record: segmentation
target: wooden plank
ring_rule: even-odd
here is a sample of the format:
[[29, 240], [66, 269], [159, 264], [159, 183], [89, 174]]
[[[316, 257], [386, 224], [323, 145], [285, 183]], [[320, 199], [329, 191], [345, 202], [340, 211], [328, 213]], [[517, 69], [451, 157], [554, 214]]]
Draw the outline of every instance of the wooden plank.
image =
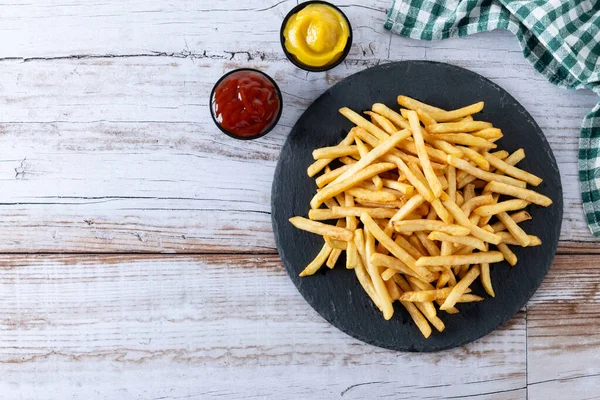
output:
[[221, 396], [230, 399], [334, 398], [357, 399], [389, 396], [393, 398], [430, 398], [523, 399], [525, 386], [525, 313], [521, 312], [502, 328], [474, 343], [454, 350], [428, 354], [400, 353], [366, 345], [338, 331], [315, 313], [294, 288], [276, 256], [76, 255], [0, 255], [0, 304], [0, 363], [2, 370], [0, 390], [5, 398], [29, 398], [60, 399], [73, 397], [91, 399], [124, 398], [203, 399]]
[[530, 399], [540, 399], [553, 398], [570, 399], [593, 398], [592, 394], [596, 392], [600, 378], [600, 318], [599, 303], [600, 275], [597, 256], [570, 255], [557, 257], [550, 273], [527, 307], [528, 357], [528, 378]]
[[600, 399], [600, 393], [598, 393], [598, 384], [600, 375], [577, 378], [559, 380], [529, 385], [527, 391], [528, 395], [528, 399], [533, 400], [559, 399], [564, 400], [595, 400]]
[[[3, 144], [0, 148], [0, 177], [3, 187], [0, 197], [0, 252], [139, 252], [274, 252], [270, 218], [270, 190], [277, 157], [290, 129], [306, 107], [329, 86], [347, 76], [364, 68], [364, 64], [350, 63], [327, 74], [304, 74], [286, 62], [253, 60], [249, 61], [157, 57], [11, 61], [0, 62], [0, 131]], [[554, 87], [536, 75], [532, 68], [521, 62], [516, 42], [505, 34], [491, 34], [447, 43], [454, 51], [435, 48], [442, 61], [455, 54], [454, 62], [471, 68], [507, 87], [536, 118], [547, 135], [559, 162], [565, 188], [565, 217], [561, 239], [565, 243], [576, 242], [597, 243], [588, 232], [583, 217], [576, 178], [577, 140], [579, 122], [596, 101], [596, 96], [585, 91], [567, 92]], [[215, 128], [207, 111], [208, 95], [213, 84], [224, 71], [241, 66], [262, 68], [276, 78], [284, 92], [285, 109], [280, 123], [272, 133], [256, 141], [242, 142], [226, 137]], [[429, 46], [441, 45], [408, 41], [399, 45], [394, 57], [423, 58]], [[473, 59], [473, 49], [479, 45], [485, 50], [493, 47], [511, 49], [506, 55], [492, 52], [487, 64]], [[501, 55], [507, 59], [507, 63], [499, 63]], [[557, 108], [561, 110], [560, 118], [555, 117]]]
[[[62, 57], [74, 55], [121, 55], [144, 54], [150, 55], [173, 54], [180, 56], [230, 58], [241, 52], [258, 59], [272, 58], [283, 59], [279, 37], [280, 26], [286, 14], [298, 3], [294, 0], [249, 0], [241, 2], [236, 0], [202, 1], [177, 0], [166, 2], [135, 0], [124, 2], [117, 0], [110, 0], [99, 2], [49, 0], [42, 2], [16, 3], [4, 8], [0, 20], [0, 57]], [[388, 52], [390, 33], [383, 28], [389, 0], [368, 0], [353, 4], [337, 3], [347, 15], [353, 27], [353, 40], [355, 44], [350, 54], [354, 58], [384, 57]]]

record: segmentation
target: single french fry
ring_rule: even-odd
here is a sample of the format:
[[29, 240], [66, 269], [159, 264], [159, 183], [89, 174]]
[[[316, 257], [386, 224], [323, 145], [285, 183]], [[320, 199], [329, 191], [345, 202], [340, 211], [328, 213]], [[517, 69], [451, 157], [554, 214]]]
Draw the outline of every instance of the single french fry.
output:
[[314, 260], [298, 275], [302, 277], [312, 275], [318, 271], [327, 260], [332, 250], [333, 249], [326, 244], [324, 244], [321, 250], [315, 258]]
[[483, 241], [477, 238], [470, 236], [455, 236], [449, 235], [443, 232], [434, 231], [429, 234], [428, 238], [431, 240], [435, 240], [458, 244], [473, 247], [479, 250], [484, 251], [487, 249]]
[[379, 268], [374, 266], [370, 261], [371, 256], [375, 253], [374, 242], [374, 238], [369, 229], [365, 226], [364, 230], [365, 238], [365, 250], [367, 262], [367, 271], [373, 284], [378, 297], [379, 297], [383, 312], [384, 319], [388, 320], [392, 317], [394, 312], [391, 299], [389, 293], [380, 273]]
[[484, 158], [488, 161], [490, 165], [506, 174], [522, 181], [524, 181], [534, 186], [538, 186], [543, 180], [540, 178], [530, 173], [509, 164], [504, 161], [497, 158], [488, 153], [484, 153]]
[[326, 265], [328, 268], [333, 269], [343, 250], [339, 249], [333, 249], [330, 254], [327, 260]]
[[397, 200], [397, 197], [387, 192], [381, 191], [376, 191], [360, 188], [355, 187], [347, 190], [346, 193], [351, 194], [354, 198], [358, 198], [376, 202], [389, 202]]
[[[386, 235], [391, 238], [393, 235], [394, 231], [393, 227], [389, 222], [389, 220], [385, 219], [383, 219], [383, 224], [379, 224], [379, 225], [383, 230]], [[379, 243], [376, 248], [376, 252], [381, 254], [386, 255], [389, 253], [387, 249], [380, 243]]]
[[313, 151], [313, 157], [315, 160], [324, 159], [336, 158], [344, 156], [355, 155], [359, 155], [358, 148], [354, 144], [349, 146], [336, 146], [320, 148]]
[[374, 112], [369, 111], [365, 111], [364, 113], [370, 116], [372, 121], [373, 122], [380, 126], [385, 132], [391, 135], [397, 131], [398, 131], [394, 125], [390, 120], [385, 117]]
[[391, 222], [403, 220], [405, 218], [424, 202], [425, 200], [421, 195], [417, 194], [409, 199], [391, 218]]
[[492, 286], [490, 274], [490, 267], [489, 263], [482, 263], [480, 266], [481, 270], [481, 274], [480, 277], [482, 285], [484, 288], [487, 294], [491, 296], [491, 297], [495, 297], [495, 294]]
[[453, 288], [453, 289], [442, 305], [440, 307], [441, 310], [445, 310], [455, 305], [460, 298], [465, 292], [465, 291], [471, 284], [480, 274], [480, 270], [479, 266], [474, 266]]
[[401, 115], [394, 111], [389, 108], [383, 104], [379, 103], [375, 103], [372, 107], [373, 111], [385, 117], [394, 123], [398, 127], [402, 129], [409, 129], [409, 123]]
[[490, 167], [490, 164], [486, 158], [481, 154], [469, 147], [457, 146], [464, 154], [467, 158], [474, 162], [478, 167], [485, 171], [489, 171]]
[[[481, 227], [483, 227], [488, 224], [490, 220], [493, 216], [491, 215], [489, 216], [479, 216], [480, 218], [481, 219], [477, 220], [477, 225]], [[496, 193], [493, 193], [492, 195], [493, 201], [492, 205], [493, 204], [497, 204], [499, 199], [500, 195]], [[483, 193], [485, 194], [490, 193], [485, 191], [485, 187], [484, 186]], [[491, 232], [493, 232], [493, 229], [491, 229]], [[478, 214], [474, 214], [472, 215], [476, 215]]]
[[529, 246], [530, 240], [528, 236], [506, 212], [502, 212], [497, 214], [498, 219], [505, 225], [508, 230], [513, 236], [520, 244], [521, 246], [525, 247]]
[[400, 291], [397, 285], [394, 281], [390, 279], [391, 280], [386, 280], [385, 283], [386, 286], [391, 299], [393, 300], [397, 300], [401, 297]]
[[[357, 207], [356, 206], [350, 207], [342, 207], [336, 206], [329, 210], [323, 210], [326, 211], [331, 211], [334, 218], [340, 218], [353, 216], [354, 217], [359, 217], [364, 212], [368, 213], [372, 218], [390, 218], [394, 216], [396, 212], [396, 210], [389, 208], [379, 208]], [[309, 218], [312, 211], [321, 211], [321, 208], [316, 210], [310, 210], [309, 213]]]
[[[478, 178], [472, 175], [466, 174], [458, 183], [458, 188], [461, 189], [465, 188], [468, 185], [472, 183], [477, 180], [478, 180]], [[488, 183], [484, 181], [483, 181], [486, 185]]]
[[[332, 158], [330, 159], [321, 159], [316, 161], [308, 167], [307, 172], [308, 176], [311, 177], [315, 176], [318, 173], [330, 163], [335, 159]], [[347, 146], [351, 145], [354, 141], [354, 135], [352, 129], [348, 134], [339, 144], [341, 146]]]
[[[444, 122], [456, 120], [469, 117], [473, 114], [480, 112], [484, 106], [484, 102], [480, 102], [458, 109], [450, 111], [439, 111], [433, 110], [429, 112], [432, 118], [439, 122]], [[463, 119], [463, 122], [472, 121], [472, 117], [469, 119]]]
[[489, 154], [491, 154], [498, 158], [502, 160], [505, 160], [509, 155], [509, 153], [507, 151], [503, 150], [498, 150], [500, 151], [496, 151]]
[[461, 122], [456, 122], [440, 123], [432, 125], [427, 126], [426, 129], [429, 133], [438, 134], [452, 133], [465, 132], [471, 132], [493, 127], [492, 124], [488, 122], [478, 121], [459, 121]]
[[428, 143], [430, 143], [433, 147], [446, 153], [458, 157], [463, 157], [464, 153], [459, 147], [451, 144], [446, 141], [432, 138], [432, 135], [424, 135], [424, 140]]
[[397, 191], [408, 196], [412, 195], [414, 191], [414, 187], [408, 184], [402, 183], [395, 180], [387, 179], [382, 179], [382, 180], [384, 187], [386, 187]]
[[318, 221], [335, 219], [341, 217], [338, 217], [334, 216], [333, 211], [330, 209], [311, 209], [308, 214], [308, 218], [311, 220]]
[[[454, 250], [455, 245], [454, 245], [450, 242], [446, 241], [442, 241], [440, 247], [440, 255], [452, 255]], [[438, 232], [438, 234], [440, 233], [444, 233], [442, 232]]]
[[415, 110], [419, 108], [429, 113], [446, 112], [446, 111], [440, 108], [429, 105], [416, 100], [406, 96], [401, 95], [397, 97], [397, 101], [399, 105], [408, 109]]
[[472, 210], [481, 206], [493, 204], [494, 202], [492, 195], [488, 194], [477, 196], [471, 198], [462, 205], [461, 209], [465, 214], [468, 218], [471, 214]]
[[344, 228], [336, 227], [307, 219], [302, 217], [293, 217], [288, 220], [296, 227], [296, 228], [323, 236], [327, 236], [331, 238], [343, 241], [347, 241], [352, 240], [353, 236], [353, 232]]
[[445, 271], [440, 274], [440, 277], [436, 283], [436, 288], [441, 288], [445, 287], [448, 283], [449, 279], [449, 275], [448, 271]]
[[340, 157], [338, 160], [344, 164], [346, 165], [353, 164], [357, 162], [357, 159], [347, 156], [343, 156], [345, 157]]
[[382, 311], [382, 306], [379, 298], [375, 290], [372, 282], [363, 264], [363, 260], [359, 258], [357, 261], [357, 264], [354, 270], [358, 280], [364, 290], [379, 310]]
[[406, 301], [414, 302], [418, 302], [433, 301], [441, 299], [446, 299], [452, 290], [452, 286], [440, 289], [431, 289], [429, 290], [425, 289], [418, 291], [413, 291], [405, 292], [400, 296], [399, 300]]
[[422, 257], [417, 260], [416, 264], [423, 267], [430, 266], [439, 266], [460, 265], [469, 264], [492, 263], [502, 261], [504, 258], [501, 252], [495, 251], [489, 251], [487, 252], [482, 252], [465, 255], [437, 256]]
[[341, 181], [338, 183], [333, 182], [315, 194], [310, 203], [312, 208], [318, 208], [322, 202], [339, 194], [349, 189], [358, 183], [382, 172], [396, 168], [396, 165], [391, 163], [380, 163], [376, 164], [370, 165], [346, 179]]
[[513, 186], [512, 185], [497, 181], [492, 181], [484, 188], [484, 192], [488, 191], [511, 196], [528, 201], [529, 202], [546, 207], [552, 204], [552, 200], [546, 196], [540, 194], [536, 192], [531, 190]]
[[381, 276], [384, 281], [387, 281], [393, 278], [393, 276], [399, 273], [399, 271], [395, 269], [391, 268], [388, 267], [384, 272], [382, 272]]
[[[530, 214], [526, 211], [520, 211], [509, 216], [516, 223], [522, 222], [524, 221], [531, 220], [532, 218]], [[493, 230], [496, 232], [503, 231], [507, 229], [505, 225], [500, 221], [492, 225]]]
[[377, 267], [390, 268], [394, 270], [410, 276], [419, 277], [419, 275], [405, 264], [397, 258], [385, 255], [379, 253], [375, 253], [371, 255], [370, 262]]
[[502, 131], [500, 129], [496, 128], [486, 128], [481, 130], [473, 132], [472, 131], [472, 135], [475, 136], [486, 139], [490, 140], [491, 139], [498, 139], [503, 137]]
[[356, 203], [360, 205], [365, 207], [376, 208], [389, 208], [397, 210], [402, 207], [406, 203], [402, 200], [390, 201], [386, 202], [372, 201], [360, 198], [355, 198]]
[[473, 210], [474, 214], [482, 216], [490, 216], [498, 214], [502, 212], [510, 211], [519, 210], [526, 207], [529, 203], [527, 201], [520, 199], [513, 199], [505, 201], [494, 204], [481, 206]]
[[509, 177], [488, 172], [481, 169], [473, 166], [466, 161], [457, 158], [450, 155], [448, 155], [448, 163], [453, 166], [459, 169], [466, 171], [467, 173], [485, 181], [491, 182], [492, 181], [502, 183], [516, 187], [520, 188], [524, 188], [526, 186], [525, 182]]
[[[518, 241], [511, 233], [505, 231], [503, 232], [496, 232], [495, 234], [501, 239], [500, 242], [509, 245], [513, 245], [520, 246], [520, 243]], [[542, 243], [538, 236], [532, 235], [528, 235], [530, 242], [527, 247], [540, 246]]]
[[462, 303], [477, 302], [485, 300], [481, 297], [473, 294], [463, 294], [457, 301], [457, 303]]
[[456, 168], [453, 166], [449, 166], [447, 170], [447, 174], [446, 178], [448, 182], [448, 192], [447, 190], [448, 195], [452, 201], [456, 201], [456, 192], [457, 188], [456, 173]]
[[469, 134], [463, 133], [455, 133], [443, 134], [440, 133], [436, 134], [430, 134], [432, 140], [442, 140], [452, 144], [456, 144], [473, 147], [487, 149], [493, 149], [497, 147], [497, 145], [485, 139], [473, 136]]
[[420, 121], [422, 122], [424, 126], [432, 125], [437, 123], [437, 121], [430, 116], [426, 111], [421, 108], [416, 108], [415, 110], [418, 116]]
[[520, 148], [508, 156], [504, 161], [508, 164], [512, 166], [516, 165], [518, 163], [523, 160], [526, 156], [524, 150]]
[[517, 256], [515, 255], [505, 243], [501, 243], [497, 245], [498, 250], [500, 251], [506, 261], [512, 266], [516, 265], [516, 264], [518, 260]]
[[436, 220], [424, 220], [406, 220], [393, 222], [395, 230], [399, 232], [434, 231], [439, 231], [457, 236], [467, 236], [470, 232], [469, 228], [462, 226], [453, 224], [449, 224]]

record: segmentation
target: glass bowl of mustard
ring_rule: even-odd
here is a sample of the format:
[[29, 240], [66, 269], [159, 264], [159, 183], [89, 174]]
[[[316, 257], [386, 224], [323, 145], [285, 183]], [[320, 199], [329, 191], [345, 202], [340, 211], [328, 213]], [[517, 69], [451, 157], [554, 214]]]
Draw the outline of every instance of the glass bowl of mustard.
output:
[[330, 3], [323, 1], [309, 1], [298, 5], [289, 12], [283, 21], [280, 32], [280, 39], [283, 50], [287, 58], [295, 65], [304, 70], [312, 72], [320, 72], [329, 70], [340, 64], [349, 53], [352, 43], [352, 29], [349, 21], [345, 14], [337, 7]]

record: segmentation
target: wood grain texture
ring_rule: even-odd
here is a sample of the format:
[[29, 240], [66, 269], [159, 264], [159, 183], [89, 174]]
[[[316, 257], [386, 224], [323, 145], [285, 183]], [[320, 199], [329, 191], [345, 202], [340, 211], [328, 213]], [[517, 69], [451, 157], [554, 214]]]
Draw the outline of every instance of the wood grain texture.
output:
[[565, 399], [584, 399], [598, 398], [597, 388], [600, 381], [600, 273], [597, 255], [590, 256], [559, 256], [541, 287], [529, 303], [527, 309], [528, 360], [528, 379], [530, 399], [560, 398]]
[[295, 289], [276, 256], [219, 256], [51, 255], [1, 255], [0, 294], [0, 367], [3, 372], [0, 385], [3, 398], [31, 399], [102, 398], [202, 399], [223, 396], [229, 399], [333, 398], [358, 399], [388, 396], [408, 399], [429, 398], [438, 399], [463, 397], [505, 399], [523, 398], [525, 383], [525, 313], [521, 312], [499, 330], [465, 347], [432, 354], [402, 353], [380, 349], [360, 342], [338, 331], [313, 311]]

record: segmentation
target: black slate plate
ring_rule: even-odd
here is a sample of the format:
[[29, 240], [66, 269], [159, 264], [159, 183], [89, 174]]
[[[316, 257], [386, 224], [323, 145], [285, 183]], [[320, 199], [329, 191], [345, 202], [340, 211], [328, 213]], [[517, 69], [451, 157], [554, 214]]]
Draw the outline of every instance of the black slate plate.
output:
[[[486, 335], [507, 321], [523, 307], [541, 283], [552, 263], [558, 242], [563, 212], [562, 188], [557, 164], [543, 132], [524, 108], [509, 94], [497, 85], [473, 72], [448, 64], [418, 61], [406, 61], [373, 67], [346, 78], [328, 90], [309, 107], [295, 125], [281, 153], [272, 188], [272, 220], [277, 246], [284, 265], [293, 282], [310, 305], [329, 322], [344, 332], [362, 341], [385, 348], [406, 351], [436, 351], [462, 345]], [[552, 199], [555, 203], [546, 209], [532, 204], [528, 209], [534, 219], [520, 224], [528, 233], [540, 236], [543, 246], [527, 248], [512, 247], [520, 261], [512, 270], [506, 262], [491, 265], [491, 275], [496, 297], [486, 296], [478, 281], [472, 286], [475, 293], [487, 297], [483, 302], [457, 305], [461, 313], [453, 315], [438, 313], [447, 328], [442, 334], [434, 330], [428, 339], [423, 338], [404, 308], [396, 301], [394, 317], [386, 322], [360, 286], [353, 271], [344, 269], [345, 261], [341, 256], [336, 268], [330, 271], [325, 267], [314, 276], [301, 278], [297, 276], [321, 249], [322, 237], [295, 229], [287, 220], [294, 215], [306, 216], [316, 187], [314, 180], [306, 175], [306, 169], [313, 161], [311, 153], [315, 148], [337, 144], [353, 125], [336, 111], [345, 105], [359, 112], [369, 109], [374, 102], [381, 102], [397, 110], [396, 98], [400, 93], [446, 109], [453, 109], [484, 100], [485, 108], [476, 118], [490, 122], [503, 130], [505, 136], [497, 144], [509, 152], [524, 147], [527, 157], [519, 166], [543, 178], [544, 182], [536, 190]]]

